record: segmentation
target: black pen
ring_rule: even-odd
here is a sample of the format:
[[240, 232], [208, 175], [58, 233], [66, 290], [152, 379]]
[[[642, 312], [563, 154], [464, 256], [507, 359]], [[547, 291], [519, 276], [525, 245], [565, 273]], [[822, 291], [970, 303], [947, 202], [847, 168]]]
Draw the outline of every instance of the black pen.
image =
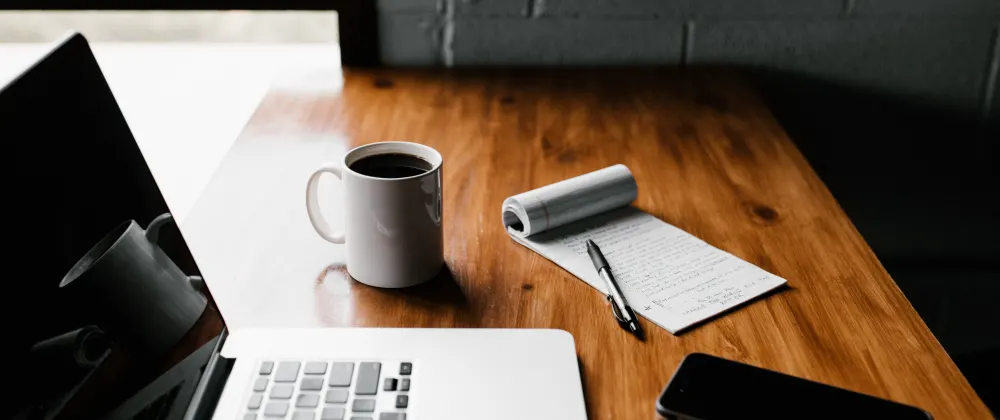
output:
[[636, 314], [628, 304], [623, 294], [619, 288], [611, 272], [609, 265], [598, 246], [591, 240], [587, 240], [587, 251], [600, 277], [605, 281], [608, 291], [607, 299], [611, 305], [613, 314], [621, 327], [642, 339], [642, 334]]

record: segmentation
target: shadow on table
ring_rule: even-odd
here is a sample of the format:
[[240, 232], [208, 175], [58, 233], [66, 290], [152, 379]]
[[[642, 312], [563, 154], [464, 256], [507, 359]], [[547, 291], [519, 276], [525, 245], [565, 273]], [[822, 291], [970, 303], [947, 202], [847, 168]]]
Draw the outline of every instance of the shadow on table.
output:
[[442, 264], [440, 272], [427, 282], [411, 287], [395, 289], [376, 289], [385, 294], [405, 298], [409, 301], [419, 305], [440, 306], [445, 305], [457, 308], [468, 308], [468, 301], [463, 291], [456, 280], [452, 271], [446, 264]]
[[406, 288], [394, 289], [373, 287], [360, 282], [350, 276], [346, 266], [342, 263], [336, 263], [325, 268], [316, 280], [315, 292], [317, 316], [321, 323], [328, 326], [351, 327], [431, 328], [450, 327], [478, 327], [480, 317], [475, 311], [452, 272], [446, 265], [430, 280], [422, 284]]
[[752, 69], [751, 73], [772, 112], [821, 178], [920, 315], [988, 406], [996, 411], [1000, 404], [1000, 335], [984, 333], [993, 330], [1000, 315], [1000, 307], [992, 303], [1000, 299], [1000, 240], [1000, 203], [994, 198], [1000, 185], [1000, 171], [995, 170], [1000, 134], [1000, 109], [993, 109], [987, 118], [977, 109], [959, 109], [936, 98], [897, 95], [782, 71]]
[[344, 308], [342, 316], [353, 321], [346, 323], [351, 326], [417, 328], [468, 328], [480, 326], [481, 315], [470, 302], [466, 294], [450, 268], [445, 263], [435, 276], [424, 283], [410, 287], [393, 289], [369, 286], [350, 277], [345, 266], [341, 263], [327, 268], [326, 273], [335, 272], [341, 285], [336, 297], [328, 300], [324, 305], [331, 312], [339, 309], [329, 309], [334, 305]]

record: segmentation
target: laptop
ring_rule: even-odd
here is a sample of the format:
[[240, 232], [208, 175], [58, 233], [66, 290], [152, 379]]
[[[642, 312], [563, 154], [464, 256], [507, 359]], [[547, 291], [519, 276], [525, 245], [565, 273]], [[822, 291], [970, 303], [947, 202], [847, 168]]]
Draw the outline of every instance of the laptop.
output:
[[4, 142], [5, 236], [9, 251], [3, 318], [8, 326], [5, 347], [14, 351], [7, 363], [5, 401], [0, 407], [2, 417], [29, 419], [274, 419], [315, 420], [586, 419], [586, 413], [574, 341], [570, 334], [557, 330], [449, 329], [226, 329], [225, 316], [217, 311], [210, 293], [212, 278], [200, 279], [196, 256], [190, 252], [83, 35], [70, 34], [31, 67], [0, 90], [0, 128]]

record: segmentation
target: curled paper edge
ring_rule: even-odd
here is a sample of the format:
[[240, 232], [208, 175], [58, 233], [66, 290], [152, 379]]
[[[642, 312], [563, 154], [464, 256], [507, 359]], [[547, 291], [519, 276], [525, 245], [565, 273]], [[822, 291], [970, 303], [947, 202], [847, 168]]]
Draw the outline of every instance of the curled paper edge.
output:
[[[517, 199], [510, 197], [505, 200], [502, 207], [502, 220], [505, 228], [509, 234], [522, 238], [531, 235], [531, 226], [529, 218], [523, 207]], [[523, 227], [519, 230], [515, 227], [518, 225]]]
[[626, 206], [637, 198], [637, 187], [634, 177], [626, 165], [617, 164], [608, 167], [574, 177], [512, 196], [504, 200], [501, 211], [502, 222], [506, 231], [515, 238], [523, 238], [619, 207]]

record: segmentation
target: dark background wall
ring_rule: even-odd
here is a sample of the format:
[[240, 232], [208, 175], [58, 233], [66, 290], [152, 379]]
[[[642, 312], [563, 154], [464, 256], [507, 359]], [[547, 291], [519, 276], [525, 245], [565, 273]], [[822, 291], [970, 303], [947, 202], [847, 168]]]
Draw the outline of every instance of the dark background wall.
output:
[[1000, 184], [995, 166], [1000, 133], [1000, 95], [997, 78], [1000, 65], [1000, 0], [381, 0], [377, 2], [381, 59], [388, 65], [447, 66], [551, 66], [680, 65], [696, 70], [699, 65], [729, 65], [744, 68], [760, 87], [774, 113], [851, 218], [906, 295], [988, 405], [1000, 412], [1000, 295]]
[[992, 107], [997, 69], [997, 28], [1000, 24], [1000, 0], [560, 0], [379, 0], [378, 7], [383, 61], [391, 65], [567, 65], [732, 63], [790, 71], [839, 82], [880, 89], [968, 111], [980, 112]]

